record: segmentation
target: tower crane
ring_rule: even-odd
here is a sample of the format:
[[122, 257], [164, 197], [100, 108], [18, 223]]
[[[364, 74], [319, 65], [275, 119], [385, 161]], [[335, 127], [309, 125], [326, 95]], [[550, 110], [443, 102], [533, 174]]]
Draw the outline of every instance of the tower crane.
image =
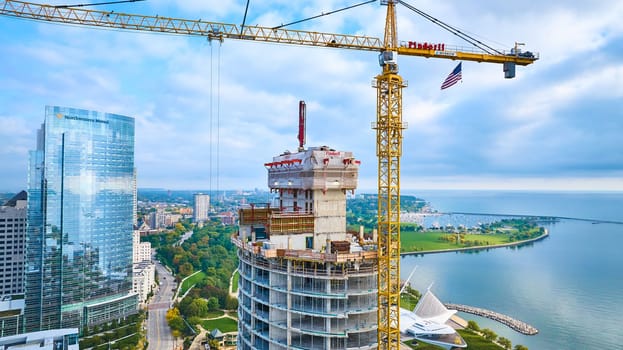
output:
[[373, 84], [377, 91], [377, 102], [376, 121], [372, 124], [376, 132], [376, 151], [378, 159], [378, 312], [378, 345], [380, 349], [399, 350], [400, 338], [399, 318], [400, 312], [400, 218], [400, 163], [404, 125], [402, 121], [402, 91], [407, 84], [398, 73], [397, 55], [504, 64], [505, 78], [514, 78], [516, 65], [528, 66], [539, 58], [536, 54], [520, 54], [516, 47], [509, 53], [498, 51], [464, 51], [447, 48], [443, 45], [423, 45], [399, 43], [397, 33], [396, 4], [409, 5], [400, 0], [380, 0], [381, 4], [387, 6], [384, 36], [382, 40], [375, 37], [328, 33], [257, 26], [242, 26], [224, 23], [102, 11], [75, 7], [57, 6], [13, 0], [2, 0], [0, 4], [0, 15], [41, 21], [115, 29], [197, 36], [218, 40], [231, 39], [284, 44], [378, 52], [382, 72], [375, 77]]

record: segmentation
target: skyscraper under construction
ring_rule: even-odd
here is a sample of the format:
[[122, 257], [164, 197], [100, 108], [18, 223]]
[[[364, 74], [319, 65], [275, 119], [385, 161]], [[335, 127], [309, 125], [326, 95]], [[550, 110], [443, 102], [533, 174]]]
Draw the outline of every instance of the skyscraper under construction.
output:
[[346, 232], [346, 195], [356, 189], [359, 163], [350, 152], [335, 150], [325, 146], [304, 149], [301, 142], [298, 152], [281, 154], [265, 165], [268, 171], [268, 185], [275, 198], [272, 203], [254, 204], [240, 209], [240, 225], [238, 235], [233, 238], [238, 247], [240, 279], [239, 286], [239, 326], [238, 349], [372, 349], [377, 347], [377, 253], [374, 239], [364, 240], [363, 230], [355, 234]]

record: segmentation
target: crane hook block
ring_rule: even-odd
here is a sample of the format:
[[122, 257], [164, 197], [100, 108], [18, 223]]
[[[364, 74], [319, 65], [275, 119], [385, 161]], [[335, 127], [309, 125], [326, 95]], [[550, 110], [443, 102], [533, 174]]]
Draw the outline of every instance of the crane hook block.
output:
[[516, 66], [515, 62], [504, 62], [503, 65], [504, 77], [507, 79], [511, 79], [515, 77], [515, 70]]

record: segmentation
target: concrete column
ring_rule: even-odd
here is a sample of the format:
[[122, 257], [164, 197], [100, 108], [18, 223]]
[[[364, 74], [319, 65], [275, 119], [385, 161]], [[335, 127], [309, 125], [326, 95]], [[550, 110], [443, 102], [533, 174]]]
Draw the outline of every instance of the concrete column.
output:
[[[251, 336], [250, 342], [254, 345], [255, 343], [255, 336], [253, 332], [253, 331], [255, 327], [255, 314], [256, 316], [255, 307], [255, 303], [252, 299], [251, 302], [251, 316], [250, 318], [251, 322], [249, 326], [249, 332]], [[247, 266], [249, 266], [251, 273], [251, 290], [250, 292], [251, 296], [255, 295], [255, 291], [256, 287], [255, 282], [255, 270], [252, 265], [251, 265], [247, 263]], [[255, 259], [251, 257], [251, 261], [255, 262]]]
[[362, 243], [363, 243], [364, 239], [364, 229], [363, 225], [360, 225], [359, 230], [359, 242]]
[[[292, 281], [291, 277], [292, 269], [292, 261], [288, 259], [287, 264], [287, 294], [286, 292], [287, 300], [287, 338], [286, 340], [288, 349], [290, 349], [292, 344], [291, 337], [291, 330], [292, 326], [291, 313], [292, 302], [291, 299]], [[288, 239], [290, 245], [291, 238]]]
[[[331, 303], [329, 298], [324, 299], [325, 303], [325, 312], [330, 315], [331, 309]], [[331, 319], [327, 317], [325, 320], [325, 329], [327, 333], [331, 333]], [[325, 290], [327, 294], [331, 293], [331, 279], [325, 279]], [[326, 338], [325, 349], [331, 349], [331, 345], [330, 338]], [[327, 263], [326, 267], [328, 275], [331, 275], [332, 264]], [[330, 243], [329, 239], [327, 244], [328, 246]]]

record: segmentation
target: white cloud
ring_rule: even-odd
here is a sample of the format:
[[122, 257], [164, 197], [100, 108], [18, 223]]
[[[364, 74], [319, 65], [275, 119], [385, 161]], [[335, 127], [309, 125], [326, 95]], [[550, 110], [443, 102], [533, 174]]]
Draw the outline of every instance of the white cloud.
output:
[[[324, 144], [352, 149], [367, 167], [361, 170], [365, 176], [376, 172], [375, 137], [369, 123], [375, 120], [375, 92], [370, 83], [379, 70], [375, 53], [299, 47], [231, 40], [211, 45], [202, 38], [96, 30], [21, 21], [1, 21], [0, 39], [4, 39], [0, 53], [7, 59], [0, 73], [0, 128], [16, 122], [7, 116], [24, 116], [22, 124], [12, 127], [28, 130], [20, 136], [0, 130], [0, 136], [11, 144], [34, 145], [34, 131], [41, 124], [44, 104], [73, 106], [136, 116], [136, 159], [141, 181], [157, 187], [158, 180], [196, 185], [205, 182], [210, 146], [215, 153], [215, 114], [220, 113], [219, 147], [223, 179], [245, 176], [263, 186], [265, 173], [239, 170], [260, 165], [285, 148], [295, 149], [298, 99], [308, 101], [308, 145]], [[593, 140], [582, 132], [579, 117], [568, 112], [571, 105], [581, 108], [594, 103], [613, 106], [622, 97], [622, 66], [603, 57], [603, 51], [617, 52], [611, 43], [623, 33], [621, 21], [623, 4], [601, 1], [588, 5], [580, 2], [474, 3], [448, 4], [423, 0], [416, 5], [447, 22], [505, 43], [499, 46], [508, 49], [515, 39], [526, 41], [529, 49], [541, 52], [541, 59], [527, 68], [518, 68], [518, 79], [505, 82], [499, 65], [464, 63], [464, 82], [449, 90], [439, 91], [439, 86], [456, 62], [410, 57], [400, 57], [401, 75], [411, 84], [404, 92], [404, 121], [410, 123], [405, 135], [411, 148], [405, 151], [403, 163], [438, 174], [449, 171], [470, 173], [473, 169], [460, 168], [481, 154], [491, 164], [473, 164], [484, 172], [498, 172], [522, 156], [542, 148], [542, 153], [571, 162], [563, 148], [573, 147], [568, 140]], [[159, 0], [118, 7], [128, 13], [138, 8], [145, 14], [241, 23], [245, 1], [165, 1]], [[386, 9], [376, 3], [292, 27], [323, 31], [382, 36]], [[271, 25], [307, 17], [353, 4], [347, 1], [292, 1], [251, 2], [247, 24]], [[399, 8], [399, 39], [457, 43], [458, 39], [435, 28], [404, 8]], [[609, 134], [582, 157], [596, 157], [593, 148], [613, 146]], [[559, 138], [548, 137], [548, 145], [537, 142], [542, 138], [564, 132]], [[548, 166], [531, 164], [537, 175]], [[466, 143], [471, 136], [490, 144]], [[602, 130], [590, 127], [586, 134], [597, 134]], [[581, 167], [583, 159], [569, 165]], [[16, 175], [0, 172], [0, 178]], [[561, 120], [572, 121], [561, 128]], [[613, 123], [614, 131], [622, 125]]]
[[14, 136], [22, 137], [27, 136], [31, 136], [32, 132], [28, 126], [25, 119], [17, 116], [0, 115], [0, 139], [3, 139]]
[[[482, 176], [472, 177], [468, 176], [420, 177], [416, 177], [404, 176], [401, 181], [403, 191], [416, 190], [525, 190], [552, 191], [623, 191], [623, 177], [619, 176], [607, 177], [518, 177], [512, 176], [501, 178], [497, 176]], [[372, 182], [367, 181], [366, 184], [370, 185]]]
[[530, 92], [521, 98], [522, 104], [517, 108], [512, 110], [507, 114], [513, 119], [537, 119], [542, 120], [550, 118], [555, 111], [568, 107], [572, 103], [582, 100], [593, 100], [605, 98], [613, 98], [615, 99], [623, 97], [623, 86], [621, 82], [623, 79], [623, 63], [618, 65], [596, 66], [588, 70], [564, 80], [560, 81], [554, 81], [547, 86], [540, 87]]

